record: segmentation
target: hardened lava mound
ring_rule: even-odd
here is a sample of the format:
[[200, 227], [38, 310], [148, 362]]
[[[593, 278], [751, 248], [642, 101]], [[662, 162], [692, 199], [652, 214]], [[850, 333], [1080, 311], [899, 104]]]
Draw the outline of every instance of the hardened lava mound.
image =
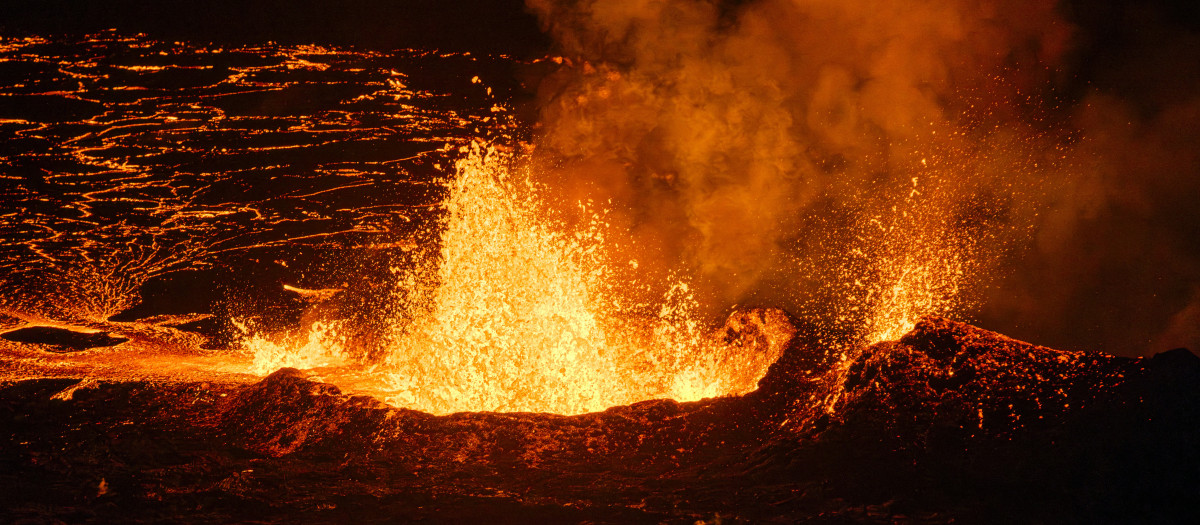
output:
[[577, 416], [530, 413], [463, 413], [441, 416], [394, 408], [368, 397], [350, 396], [295, 369], [283, 369], [256, 383], [109, 381], [95, 378], [6, 380], [0, 388], [0, 518], [6, 522], [373, 523], [398, 522], [782, 523], [1185, 523], [1200, 518], [1193, 501], [1200, 492], [1200, 418], [1200, 358], [1181, 348], [1142, 360], [1048, 349], [946, 319], [926, 318], [898, 341], [878, 343], [849, 357], [796, 336], [752, 394], [686, 403], [658, 399]]

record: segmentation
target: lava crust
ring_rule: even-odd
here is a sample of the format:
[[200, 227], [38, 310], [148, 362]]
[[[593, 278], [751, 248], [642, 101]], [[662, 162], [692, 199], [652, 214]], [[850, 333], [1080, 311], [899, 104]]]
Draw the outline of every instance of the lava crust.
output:
[[378, 522], [437, 521], [645, 523], [677, 522], [1054, 523], [1195, 522], [1200, 513], [1192, 503], [1200, 488], [1200, 455], [1196, 451], [1200, 397], [1200, 358], [1181, 348], [1145, 360], [1051, 350], [946, 319], [926, 318], [899, 341], [878, 343], [845, 360], [796, 338], [752, 394], [685, 403], [659, 399], [576, 416], [535, 413], [463, 413], [441, 416], [394, 408], [366, 396], [350, 396], [295, 369], [283, 369], [256, 383], [116, 381], [90, 378], [9, 380], [0, 385], [0, 520], [7, 522]]

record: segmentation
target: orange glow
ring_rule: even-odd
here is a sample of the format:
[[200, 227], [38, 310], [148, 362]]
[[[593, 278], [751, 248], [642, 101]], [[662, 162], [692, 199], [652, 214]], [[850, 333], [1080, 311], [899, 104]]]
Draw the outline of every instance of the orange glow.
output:
[[850, 317], [856, 320], [860, 345], [896, 340], [912, 329], [920, 318], [927, 315], [950, 316], [961, 313], [966, 307], [961, 289], [969, 278], [976, 240], [954, 224], [943, 191], [935, 187], [923, 195], [920, 179], [913, 177], [907, 196], [886, 213], [870, 217], [859, 224], [850, 260], [844, 265], [841, 276], [844, 282], [852, 283], [851, 292], [846, 298]]
[[[45, 325], [80, 332], [111, 332], [129, 340], [114, 346], [54, 357], [66, 368], [153, 377], [206, 370], [262, 376], [284, 367], [300, 368], [354, 393], [371, 394], [397, 405], [437, 413], [485, 410], [581, 413], [658, 397], [684, 401], [750, 392], [793, 335], [790, 323], [734, 316], [719, 330], [700, 314], [743, 298], [738, 294], [773, 268], [794, 214], [811, 208], [817, 191], [801, 164], [774, 161], [800, 151], [775, 132], [791, 126], [739, 117], [729, 130], [706, 125], [724, 121], [726, 102], [699, 105], [644, 102], [639, 123], [658, 123], [661, 107], [681, 108], [690, 116], [667, 137], [684, 147], [685, 170], [655, 165], [648, 177], [671, 192], [645, 192], [645, 203], [620, 197], [646, 189], [623, 180], [620, 163], [592, 163], [559, 179], [531, 171], [529, 159], [477, 146], [468, 147], [446, 182], [439, 223], [432, 230], [401, 241], [393, 225], [426, 219], [425, 173], [405, 166], [441, 166], [442, 155], [467, 142], [466, 132], [501, 123], [507, 110], [490, 99], [477, 115], [422, 105], [441, 94], [421, 91], [422, 82], [394, 69], [356, 69], [374, 57], [369, 53], [305, 47], [239, 49], [238, 53], [263, 55], [263, 63], [232, 68], [160, 62], [110, 64], [100, 57], [68, 65], [59, 57], [26, 54], [80, 87], [43, 94], [81, 100], [120, 89], [143, 90], [141, 78], [188, 68], [210, 68], [216, 73], [191, 105], [140, 106], [104, 100], [106, 112], [63, 124], [77, 135], [63, 143], [64, 155], [87, 172], [45, 173], [55, 188], [69, 192], [71, 205], [34, 222], [23, 254], [7, 262], [21, 293], [0, 303], [0, 332]], [[853, 331], [853, 345], [828, 344], [839, 349], [899, 337], [922, 315], [957, 313], [970, 251], [950, 220], [953, 199], [922, 196], [915, 178], [910, 191], [906, 183], [880, 193], [893, 209], [855, 201], [853, 213], [866, 213], [845, 267], [831, 280], [837, 293], [824, 309], [850, 303], [837, 336]], [[125, 316], [166, 274], [222, 265], [229, 253], [278, 270], [291, 248], [320, 247], [325, 244], [414, 255], [393, 270], [395, 292], [380, 292], [361, 304], [340, 301], [350, 294], [334, 267], [315, 279], [289, 269], [283, 290], [302, 299], [304, 321], [281, 333], [257, 324], [277, 321], [250, 305], [236, 314], [245, 353], [211, 352], [206, 344], [226, 344], [224, 327], [179, 328], [214, 314], [176, 313], [118, 321], [157, 311], [154, 304]], [[287, 92], [308, 83], [285, 73], [302, 69], [334, 77], [372, 71], [362, 89], [347, 87], [339, 111], [277, 118], [222, 109], [244, 95]], [[290, 152], [336, 145], [347, 132], [372, 148], [395, 143], [397, 135], [434, 144], [406, 159], [343, 164], [341, 149], [312, 176], [304, 154], [292, 168]], [[627, 101], [648, 91], [615, 89], [637, 79], [600, 68], [604, 81], [590, 100]], [[597, 141], [595, 123], [628, 116], [623, 102], [585, 123], [578, 141]], [[211, 155], [215, 173], [178, 172], [176, 157]], [[9, 118], [16, 136], [35, 136], [58, 125]], [[737, 115], [786, 115], [751, 98], [736, 103]], [[646, 276], [678, 266], [698, 272], [648, 283]], [[251, 181], [272, 198], [245, 201], [237, 193]], [[385, 127], [372, 128], [357, 116], [392, 112]], [[592, 195], [567, 216], [559, 196]], [[0, 344], [34, 363], [48, 359], [11, 342]], [[394, 203], [379, 188], [417, 188]], [[597, 182], [604, 190], [593, 194], [560, 180]], [[205, 301], [168, 298], [174, 307], [211, 308]], [[896, 157], [890, 167], [899, 175], [918, 161]], [[0, 44], [0, 51], [48, 42], [29, 39]], [[800, 285], [779, 293], [800, 297], [812, 290]], [[684, 92], [692, 101], [712, 93], [700, 88]], [[832, 235], [842, 236], [845, 222], [830, 221]], [[419, 174], [407, 185], [390, 185], [396, 178]], [[616, 245], [615, 238], [638, 239], [643, 245]], [[644, 265], [615, 255], [638, 252]], [[551, 192], [531, 181], [557, 181]], [[698, 295], [690, 277], [709, 287]], [[646, 227], [635, 236], [616, 228]], [[609, 151], [609, 143], [589, 143], [593, 149]], [[697, 296], [715, 301], [702, 310]], [[424, 247], [412, 239], [437, 239]], [[14, 226], [25, 217], [10, 213]]]
[[[724, 342], [696, 319], [697, 302], [686, 282], [677, 282], [663, 297], [655, 299], [608, 258], [603, 211], [581, 202], [581, 211], [591, 219], [572, 231], [548, 212], [539, 188], [517, 158], [494, 150], [472, 147], [448, 183], [440, 234], [440, 250], [415, 268], [396, 269], [405, 296], [395, 298], [396, 308], [407, 321], [395, 320], [387, 354], [379, 361], [355, 363], [386, 383], [373, 392], [397, 405], [438, 413], [465, 411], [535, 411], [576, 414], [653, 398], [670, 398], [683, 401], [750, 392], [793, 334], [766, 333], [763, 340]], [[246, 338], [245, 345], [254, 355], [253, 372], [264, 375], [284, 366], [303, 368], [336, 367], [351, 356], [335, 325], [315, 322], [304, 336], [280, 344], [258, 334]], [[630, 260], [623, 267], [637, 267]]]

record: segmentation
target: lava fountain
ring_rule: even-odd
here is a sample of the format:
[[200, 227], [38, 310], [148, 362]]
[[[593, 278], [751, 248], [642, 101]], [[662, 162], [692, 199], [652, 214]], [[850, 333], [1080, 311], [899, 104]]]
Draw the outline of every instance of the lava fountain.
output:
[[914, 177], [903, 199], [883, 214], [868, 215], [859, 221], [852, 236], [853, 247], [841, 262], [833, 264], [839, 274], [838, 281], [850, 291], [843, 296], [844, 318], [852, 320], [851, 332], [855, 334], [860, 345], [897, 340], [912, 329], [923, 316], [958, 316], [972, 305], [962, 289], [971, 284], [988, 259], [981, 251], [978, 243], [986, 235], [958, 223], [953, 214], [946, 211], [951, 208], [947, 193], [953, 191], [954, 185], [935, 186], [923, 192], [919, 177]]
[[698, 319], [696, 300], [685, 279], [675, 283], [658, 297], [635, 277], [637, 261], [614, 261], [606, 235], [605, 211], [594, 203], [578, 203], [584, 221], [573, 229], [549, 210], [545, 189], [531, 181], [528, 163], [497, 149], [477, 145], [467, 148], [447, 183], [443, 217], [438, 225], [438, 246], [412, 266], [394, 270], [400, 285], [394, 301], [395, 317], [382, 355], [366, 357], [343, 337], [339, 321], [316, 321], [302, 335], [279, 341], [258, 333], [247, 338], [244, 345], [253, 355], [253, 371], [264, 375], [283, 367], [322, 368], [330, 379], [349, 368], [385, 380], [371, 392], [397, 405], [438, 414], [465, 411], [523, 411], [577, 414], [659, 397], [685, 401], [751, 392], [793, 334], [785, 323], [764, 325], [757, 340], [732, 339], [713, 332]]

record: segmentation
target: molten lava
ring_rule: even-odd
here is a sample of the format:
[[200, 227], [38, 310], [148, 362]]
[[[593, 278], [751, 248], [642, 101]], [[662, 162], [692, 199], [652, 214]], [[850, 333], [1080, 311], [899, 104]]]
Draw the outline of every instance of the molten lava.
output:
[[842, 282], [853, 283], [845, 299], [851, 312], [857, 313], [857, 332], [865, 345], [897, 340], [912, 329], [921, 318], [928, 315], [951, 316], [961, 313], [969, 301], [960, 292], [980, 262], [976, 248], [976, 240], [963, 228], [953, 223], [952, 218], [946, 211], [949, 207], [946, 193], [955, 187], [936, 189], [927, 195], [920, 191], [919, 178], [911, 179], [912, 186], [903, 202], [891, 208], [889, 214], [870, 217], [859, 224], [851, 259], [842, 268]]
[[[0, 342], [26, 364], [46, 359], [32, 344], [56, 350], [55, 339], [91, 342], [90, 333], [113, 333], [113, 347], [54, 355], [58, 364], [127, 377], [179, 377], [210, 373], [266, 375], [293, 366], [343, 388], [425, 411], [542, 411], [573, 414], [659, 397], [683, 401], [751, 392], [794, 332], [778, 310], [735, 315], [720, 327], [698, 301], [714, 292], [703, 268], [733, 268], [724, 277], [746, 280], [744, 268], [652, 256], [655, 249], [687, 251], [628, 233], [630, 203], [600, 197], [575, 206], [562, 195], [581, 195], [533, 169], [531, 159], [464, 145], [507, 113], [478, 76], [468, 75], [474, 108], [452, 107], [425, 74], [487, 63], [467, 55], [383, 54], [302, 46], [220, 50], [101, 35], [79, 46], [60, 48], [34, 38], [0, 50], [35, 65], [36, 98], [13, 94], [22, 118], [0, 121], [17, 151], [5, 161], [32, 166], [22, 177], [47, 183], [13, 186], [25, 210], [2, 220], [6, 238], [23, 247], [0, 258], [8, 278], [0, 283], [0, 329], [11, 337]], [[939, 202], [898, 187], [896, 208], [864, 206], [857, 241], [828, 251], [842, 273], [815, 277], [836, 289], [823, 311], [845, 312], [840, 334], [825, 341], [844, 352], [903, 333], [920, 314], [951, 314], [966, 255]], [[728, 221], [729, 206], [700, 206], [704, 229], [720, 225], [719, 245], [740, 261], [765, 257], [725, 241], [740, 236], [771, 238], [788, 227], [770, 220]], [[772, 188], [758, 183], [732, 201], [753, 209]], [[464, 157], [442, 185], [430, 180], [460, 147]], [[806, 296], [812, 289], [788, 282], [778, 295]], [[844, 223], [828, 223], [811, 235], [849, 233]], [[151, 89], [165, 78], [181, 87], [170, 97]], [[565, 167], [571, 181], [590, 180], [592, 174]], [[681, 189], [666, 171], [648, 179]], [[663, 204], [664, 194], [645, 191], [647, 205]], [[229, 344], [244, 346], [246, 354], [222, 352]], [[123, 52], [133, 44], [139, 58], [131, 63]], [[235, 328], [245, 334], [240, 343], [228, 339]], [[755, 250], [782, 247], [763, 241]]]
[[532, 183], [527, 168], [509, 154], [475, 146], [456, 166], [456, 173], [448, 182], [438, 250], [412, 268], [396, 269], [402, 292], [395, 298], [396, 315], [383, 357], [354, 359], [360, 352], [348, 347], [336, 322], [315, 322], [306, 334], [281, 344], [256, 333], [244, 342], [254, 356], [254, 372], [264, 375], [283, 367], [312, 368], [341, 366], [352, 360], [367, 373], [388, 379], [375, 393], [398, 405], [440, 414], [463, 411], [528, 411], [573, 414], [663, 397], [684, 401], [750, 392], [780, 354], [792, 333], [770, 334], [773, 324], [767, 323], [760, 339], [727, 341], [709, 333], [695, 314], [696, 302], [686, 282], [679, 282], [657, 301], [612, 260], [606, 242], [604, 212], [581, 202], [581, 211], [591, 218], [573, 232], [548, 211], [542, 188]]

